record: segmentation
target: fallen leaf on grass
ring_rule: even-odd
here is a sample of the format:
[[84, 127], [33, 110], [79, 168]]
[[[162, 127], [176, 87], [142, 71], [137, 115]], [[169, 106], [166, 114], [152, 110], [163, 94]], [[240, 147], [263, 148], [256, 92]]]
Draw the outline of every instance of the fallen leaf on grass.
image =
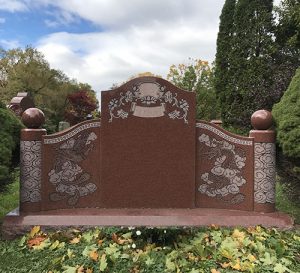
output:
[[211, 269], [211, 273], [219, 273], [221, 272], [215, 269]]
[[255, 256], [251, 254], [249, 254], [248, 257], [247, 257], [250, 262], [255, 262], [257, 260]]
[[77, 273], [84, 273], [84, 268], [85, 267], [81, 266], [77, 269]]
[[107, 265], [106, 254], [103, 254], [101, 257], [100, 261], [100, 265], [99, 270], [102, 272], [106, 269], [108, 264]]
[[80, 242], [80, 238], [78, 237], [73, 238], [70, 242], [70, 244], [76, 244]]
[[281, 273], [287, 272], [291, 272], [288, 268], [280, 263], [276, 263], [275, 267], [274, 268], [274, 272]]
[[232, 263], [228, 263], [225, 262], [220, 264], [222, 267], [222, 268], [226, 268], [230, 266], [231, 264]]
[[41, 244], [46, 238], [42, 236], [38, 236], [34, 238], [33, 238], [29, 240], [28, 240], [27, 244], [29, 248], [32, 248], [33, 246], [37, 246]]
[[245, 233], [243, 232], [241, 232], [237, 229], [235, 229], [232, 235], [232, 237], [236, 239], [240, 242], [241, 242], [243, 241], [245, 237]]
[[120, 245], [125, 244], [123, 243], [130, 241], [127, 239], [122, 239], [119, 237], [118, 236], [116, 233], [113, 233], [112, 236], [112, 240], [116, 243]]
[[237, 262], [235, 264], [231, 263], [231, 267], [234, 269], [238, 270], [239, 272], [241, 269], [240, 260], [237, 260]]
[[66, 269], [62, 272], [65, 273], [77, 273], [77, 267], [65, 266], [63, 266], [63, 269]]
[[40, 226], [34, 226], [31, 230], [29, 235], [32, 239], [40, 230]]
[[92, 260], [97, 261], [99, 256], [99, 255], [96, 250], [92, 250], [94, 251], [91, 251], [89, 255]]

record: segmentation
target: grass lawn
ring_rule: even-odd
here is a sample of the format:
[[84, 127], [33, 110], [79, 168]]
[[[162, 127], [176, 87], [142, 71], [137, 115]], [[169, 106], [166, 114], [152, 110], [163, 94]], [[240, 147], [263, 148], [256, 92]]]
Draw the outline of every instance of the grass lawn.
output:
[[19, 206], [19, 182], [17, 181], [7, 186], [7, 190], [5, 192], [1, 192], [0, 195], [0, 222], [1, 224], [1, 219], [9, 212]]
[[284, 193], [284, 186], [278, 183], [277, 182], [276, 189], [276, 208], [280, 211], [285, 212], [293, 216], [295, 220], [295, 224], [296, 224], [300, 225], [300, 207], [295, 205], [294, 203], [290, 201], [286, 195]]

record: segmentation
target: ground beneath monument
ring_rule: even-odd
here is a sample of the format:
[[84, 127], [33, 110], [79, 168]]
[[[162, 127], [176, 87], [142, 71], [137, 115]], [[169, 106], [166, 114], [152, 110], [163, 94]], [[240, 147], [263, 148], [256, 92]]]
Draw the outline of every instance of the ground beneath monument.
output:
[[191, 227], [208, 226], [212, 224], [226, 227], [241, 226], [245, 227], [252, 226], [261, 225], [265, 227], [274, 227], [282, 229], [289, 229], [293, 227], [294, 221], [289, 215], [280, 212], [264, 213], [249, 211], [226, 210], [220, 209], [148, 209], [99, 209], [93, 208], [77, 209], [70, 209], [47, 211], [20, 215], [18, 209], [14, 210], [5, 217], [2, 228], [2, 233], [5, 238], [9, 239], [22, 234], [30, 230], [32, 226], [38, 225], [45, 229], [62, 229], [68, 227], [76, 227], [85, 228], [93, 226], [143, 226], [168, 227], [172, 226]]

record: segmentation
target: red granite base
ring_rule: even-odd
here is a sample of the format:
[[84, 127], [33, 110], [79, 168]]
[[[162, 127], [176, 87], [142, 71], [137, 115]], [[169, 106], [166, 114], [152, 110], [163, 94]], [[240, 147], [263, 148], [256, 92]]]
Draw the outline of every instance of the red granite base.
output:
[[190, 226], [188, 227], [207, 226], [213, 224], [226, 227], [241, 226], [245, 227], [259, 225], [267, 227], [274, 227], [282, 229], [289, 229], [293, 227], [294, 221], [289, 215], [280, 212], [266, 213], [262, 213], [245, 211], [214, 209], [120, 209], [91, 209], [74, 209], [46, 211], [28, 214], [19, 214], [18, 209], [8, 214], [4, 219], [2, 227], [2, 231], [3, 237], [9, 239], [27, 232], [33, 226], [38, 225], [45, 229], [60, 229], [72, 226], [84, 228], [94, 226], [153, 226], [157, 227], [178, 226]]

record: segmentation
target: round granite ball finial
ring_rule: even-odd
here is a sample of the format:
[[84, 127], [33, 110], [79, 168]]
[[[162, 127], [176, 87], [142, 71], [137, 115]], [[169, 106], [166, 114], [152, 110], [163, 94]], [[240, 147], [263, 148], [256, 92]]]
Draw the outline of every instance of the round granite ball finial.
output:
[[44, 123], [45, 122], [45, 118], [44, 114], [40, 109], [36, 108], [30, 108], [23, 112], [22, 117], [22, 121], [25, 126], [30, 129], [37, 129], [41, 127]]
[[254, 112], [251, 117], [251, 123], [255, 130], [267, 130], [272, 126], [273, 122], [272, 113], [266, 110], [257, 110], [259, 111]]

